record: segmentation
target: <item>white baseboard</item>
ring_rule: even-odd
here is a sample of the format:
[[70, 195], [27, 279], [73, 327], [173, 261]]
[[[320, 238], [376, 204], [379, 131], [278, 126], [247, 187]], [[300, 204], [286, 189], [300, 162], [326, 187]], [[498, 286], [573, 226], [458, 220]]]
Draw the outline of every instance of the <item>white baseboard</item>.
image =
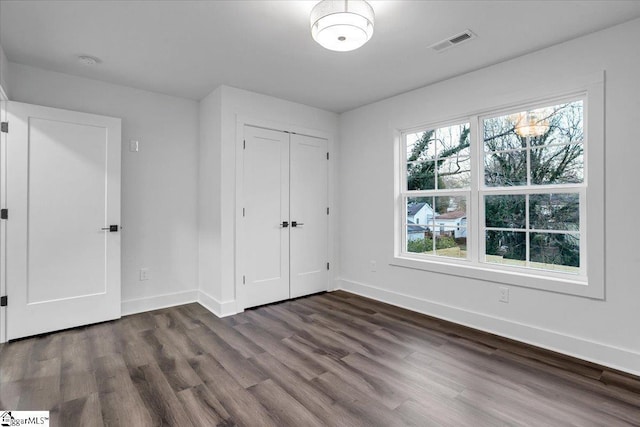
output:
[[205, 292], [201, 291], [198, 291], [198, 298], [197, 300], [200, 304], [218, 317], [224, 317], [236, 314], [236, 304], [235, 300], [223, 302], [218, 301], [218, 300]]
[[160, 295], [151, 297], [122, 301], [121, 306], [121, 313], [123, 316], [133, 314], [184, 304], [196, 302], [198, 301], [198, 290], [191, 290], [180, 292]]
[[544, 329], [481, 313], [474, 312], [412, 296], [394, 292], [351, 280], [341, 279], [339, 288], [346, 291], [393, 305], [459, 324], [533, 345], [636, 375], [640, 375], [640, 353], [596, 342], [550, 330]]

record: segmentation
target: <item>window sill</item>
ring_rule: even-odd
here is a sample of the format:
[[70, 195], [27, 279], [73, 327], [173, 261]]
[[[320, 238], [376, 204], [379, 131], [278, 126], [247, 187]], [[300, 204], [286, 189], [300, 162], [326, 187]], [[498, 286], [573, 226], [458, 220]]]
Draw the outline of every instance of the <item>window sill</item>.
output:
[[394, 256], [390, 264], [391, 266], [421, 270], [491, 282], [552, 292], [602, 300], [604, 299], [604, 285], [597, 286], [579, 278], [561, 278], [553, 276], [545, 276], [540, 274], [501, 270], [497, 268], [492, 268], [488, 265], [477, 265], [465, 260], [441, 260], [418, 259], [405, 256]]

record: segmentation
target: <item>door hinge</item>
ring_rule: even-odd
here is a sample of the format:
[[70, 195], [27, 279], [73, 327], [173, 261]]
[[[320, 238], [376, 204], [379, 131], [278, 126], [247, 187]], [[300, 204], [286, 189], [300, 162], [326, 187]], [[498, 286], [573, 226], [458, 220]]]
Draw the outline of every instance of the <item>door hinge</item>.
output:
[[329, 160], [329, 156], [330, 158], [329, 153], [330, 152], [327, 152], [326, 155], [326, 159]]
[[0, 127], [0, 131], [4, 133], [8, 133], [8, 122], [1, 122]]
[[8, 305], [8, 296], [4, 296], [0, 297], [0, 306], [3, 307]]
[[8, 218], [8, 209], [5, 208], [0, 210], [0, 219], [7, 220]]
[[243, 140], [243, 149], [246, 149], [246, 140]]
[[327, 269], [328, 271], [330, 268], [330, 264], [328, 261], [326, 265]]
[[243, 274], [243, 280], [242, 278], [243, 284], [246, 284], [246, 278]]
[[330, 209], [328, 206], [326, 210], [327, 214], [328, 216], [330, 213]]
[[245, 217], [245, 208], [242, 208], [242, 216]]

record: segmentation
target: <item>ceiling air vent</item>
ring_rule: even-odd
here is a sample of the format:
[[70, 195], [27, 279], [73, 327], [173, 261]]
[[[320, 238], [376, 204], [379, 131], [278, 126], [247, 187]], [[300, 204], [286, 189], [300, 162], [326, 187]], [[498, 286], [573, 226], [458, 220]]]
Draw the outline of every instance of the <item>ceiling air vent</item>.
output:
[[442, 41], [440, 41], [430, 46], [430, 48], [438, 52], [441, 52], [447, 49], [460, 44], [464, 42], [472, 39], [477, 36], [470, 30], [465, 30], [464, 32], [457, 34]]

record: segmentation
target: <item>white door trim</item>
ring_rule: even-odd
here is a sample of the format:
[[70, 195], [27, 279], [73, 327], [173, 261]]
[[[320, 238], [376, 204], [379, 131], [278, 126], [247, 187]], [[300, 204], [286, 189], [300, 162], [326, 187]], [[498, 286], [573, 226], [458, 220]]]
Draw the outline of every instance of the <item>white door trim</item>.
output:
[[335, 232], [337, 225], [337, 206], [334, 189], [336, 168], [334, 156], [335, 150], [335, 138], [333, 134], [317, 129], [254, 117], [241, 115], [236, 115], [235, 167], [236, 172], [234, 230], [234, 258], [235, 262], [234, 271], [235, 303], [237, 313], [243, 312], [246, 307], [246, 301], [243, 284], [243, 271], [247, 269], [242, 263], [242, 256], [239, 245], [242, 234], [242, 222], [243, 178], [244, 174], [243, 157], [244, 125], [286, 132], [300, 134], [312, 137], [326, 139], [330, 155], [328, 167], [328, 200], [330, 211], [328, 227], [328, 259], [331, 266], [328, 277], [327, 289], [331, 290], [335, 287], [330, 285], [335, 282], [337, 267], [335, 252]]
[[[6, 208], [6, 172], [7, 162], [6, 164], [7, 153], [6, 148], [7, 134], [0, 132], [0, 208]], [[6, 221], [0, 219], [0, 295], [7, 295], [6, 280]], [[6, 342], [7, 332], [7, 326], [6, 307], [0, 307], [0, 343]], [[6, 110], [8, 98], [1, 85], [0, 88], [0, 121], [7, 121], [7, 116]]]

